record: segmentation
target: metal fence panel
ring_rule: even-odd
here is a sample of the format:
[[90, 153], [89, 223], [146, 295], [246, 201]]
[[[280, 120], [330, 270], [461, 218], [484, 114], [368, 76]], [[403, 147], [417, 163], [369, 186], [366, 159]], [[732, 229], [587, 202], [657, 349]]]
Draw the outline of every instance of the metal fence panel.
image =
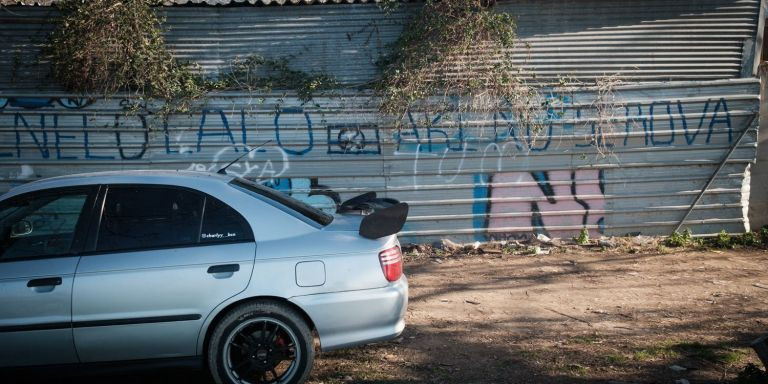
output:
[[427, 241], [448, 236], [462, 241], [519, 238], [535, 233], [570, 237], [586, 226], [592, 235], [665, 234], [674, 227], [742, 129], [752, 130], [740, 144], [721, 175], [685, 225], [697, 233], [736, 232], [745, 230], [749, 166], [755, 159], [756, 132], [746, 124], [758, 108], [758, 80], [744, 79], [696, 83], [686, 82], [622, 86], [617, 89], [616, 120], [605, 132], [604, 156], [598, 152], [592, 134], [592, 91], [576, 92], [538, 139], [526, 138], [503, 111], [483, 116], [439, 116], [429, 113], [418, 114], [398, 132], [387, 127], [364, 97], [344, 99], [323, 98], [310, 108], [291, 98], [279, 102], [280, 95], [218, 94], [203, 102], [192, 115], [173, 115], [165, 123], [155, 115], [122, 111], [128, 101], [118, 98], [86, 100], [56, 94], [6, 98], [0, 101], [0, 191], [39, 178], [78, 172], [121, 169], [168, 169], [214, 171], [242, 153], [246, 146], [272, 141], [229, 169], [231, 173], [257, 179], [312, 204], [332, 210], [341, 201], [368, 190], [411, 203], [412, 212], [403, 234], [406, 240]]
[[[525, 74], [541, 81], [554, 81], [564, 76], [585, 80], [607, 75], [615, 75], [631, 81], [724, 79], [741, 77], [745, 46], [753, 46], [760, 0], [644, 0], [640, 1], [566, 0], [500, 0], [495, 10], [515, 14], [520, 42], [514, 56]], [[226, 75], [230, 71], [233, 60], [255, 54], [288, 60], [294, 68], [331, 74], [350, 87], [368, 83], [376, 76], [376, 60], [401, 32], [405, 21], [422, 5], [410, 2], [388, 16], [374, 4], [336, 4], [289, 7], [161, 7], [167, 29], [166, 42], [180, 60], [198, 63], [205, 73], [212, 76]], [[39, 81], [47, 75], [47, 62], [40, 49], [51, 29], [56, 12], [54, 7], [15, 7], [6, 7], [0, 14], [0, 89], [56, 89], [55, 81]]]
[[[462, 241], [521, 238], [536, 233], [567, 238], [587, 227], [592, 235], [666, 234], [673, 229], [741, 131], [751, 129], [686, 224], [696, 233], [739, 232], [747, 228], [750, 165], [755, 161], [756, 129], [745, 125], [759, 108], [759, 82], [753, 78], [740, 79], [752, 62], [744, 50], [755, 37], [759, 0], [653, 0], [631, 1], [501, 0], [496, 8], [518, 16], [518, 32], [523, 42], [517, 54], [521, 65], [545, 82], [565, 75], [586, 81], [615, 74], [626, 82], [616, 89], [615, 119], [600, 143], [593, 136], [596, 116], [594, 91], [584, 90], [569, 94], [561, 106], [563, 114], [550, 120], [540, 138], [527, 137], [508, 110], [481, 115], [413, 113], [399, 132], [377, 112], [369, 97], [359, 92], [320, 98], [307, 105], [289, 95], [225, 92], [208, 95], [189, 115], [172, 115], [165, 121], [141, 108], [137, 114], [125, 110], [133, 101], [119, 95], [90, 99], [61, 92], [50, 78], [41, 49], [57, 12], [51, 7], [6, 7], [0, 15], [0, 191], [44, 177], [101, 170], [142, 169], [215, 170], [243, 152], [247, 146], [272, 141], [230, 169], [234, 174], [262, 181], [307, 202], [331, 210], [343, 200], [368, 190], [411, 203], [411, 214], [402, 234], [406, 241], [432, 241], [446, 236]], [[375, 76], [375, 59], [399, 34], [406, 16], [420, 5], [410, 3], [388, 18], [372, 3], [295, 7], [172, 7], [160, 9], [167, 19], [167, 41], [177, 58], [198, 62], [209, 75], [225, 75], [233, 59], [252, 54], [288, 58], [293, 68], [330, 73], [348, 85], [370, 82]]]

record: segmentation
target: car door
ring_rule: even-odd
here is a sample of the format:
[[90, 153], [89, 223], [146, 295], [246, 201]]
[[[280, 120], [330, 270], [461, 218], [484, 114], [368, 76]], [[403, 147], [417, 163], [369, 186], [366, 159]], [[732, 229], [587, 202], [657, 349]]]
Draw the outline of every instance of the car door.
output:
[[79, 258], [77, 252], [83, 245], [84, 233], [96, 193], [94, 188], [59, 189], [27, 194], [0, 203], [0, 366], [21, 366], [74, 363], [78, 362], [72, 335], [71, 318], [71, 297], [73, 280]]
[[195, 355], [198, 336], [205, 318], [217, 305], [246, 288], [251, 275], [255, 254], [255, 245], [252, 231], [246, 220], [232, 208], [211, 196], [193, 190], [171, 186], [141, 185], [111, 185], [106, 188], [101, 215], [93, 231], [95, 237], [89, 241], [92, 251], [83, 255], [77, 269], [73, 291], [73, 330], [76, 348], [82, 362], [92, 362], [190, 356]]

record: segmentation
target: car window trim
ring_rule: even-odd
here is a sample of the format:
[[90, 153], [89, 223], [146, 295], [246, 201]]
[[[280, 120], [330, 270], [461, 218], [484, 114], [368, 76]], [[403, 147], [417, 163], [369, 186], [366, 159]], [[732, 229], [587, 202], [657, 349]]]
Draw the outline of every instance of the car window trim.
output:
[[0, 263], [18, 262], [70, 257], [79, 257], [83, 250], [83, 246], [86, 240], [87, 234], [91, 218], [101, 186], [99, 185], [77, 185], [79, 186], [62, 187], [32, 191], [14, 196], [2, 203], [13, 204], [21, 200], [48, 196], [65, 195], [71, 195], [80, 192], [86, 192], [86, 200], [83, 205], [81, 213], [75, 226], [73, 240], [68, 253], [18, 258], [4, 259], [0, 256]]
[[[196, 247], [248, 243], [255, 243], [255, 235], [250, 224], [246, 218], [245, 222], [250, 232], [250, 239], [234, 240], [227, 240], [216, 242], [202, 242], [200, 238], [202, 231], [205, 210], [209, 197], [214, 198], [207, 193], [194, 188], [169, 184], [114, 183], [110, 184], [103, 184], [98, 198], [94, 204], [99, 208], [93, 210], [98, 212], [96, 217], [89, 228], [89, 236], [87, 242], [87, 248], [79, 253], [83, 256], [93, 256], [107, 254], [138, 252], [157, 250], [164, 250], [178, 248], [191, 248]], [[203, 205], [199, 228], [198, 229], [197, 242], [164, 246], [150, 247], [140, 247], [127, 249], [111, 250], [97, 250], [99, 233], [107, 196], [110, 188], [119, 188], [117, 187], [132, 188], [170, 188], [179, 189], [198, 194], [203, 197]], [[242, 216], [240, 212], [229, 204], [217, 199], [230, 208]]]
[[98, 239], [98, 233], [101, 223], [101, 219], [104, 208], [106, 194], [108, 190], [108, 185], [101, 184], [100, 186], [98, 195], [94, 204], [94, 209], [91, 215], [91, 221], [87, 233], [87, 237], [82, 254], [86, 254], [95, 250], [96, 243]]
[[303, 218], [312, 222], [315, 226], [324, 227], [330, 224], [334, 220], [334, 216], [310, 205], [302, 202], [291, 196], [249, 180], [242, 178], [234, 178], [228, 184], [238, 189], [245, 190], [257, 195], [274, 206], [279, 207], [285, 212], [290, 214], [295, 217], [302, 219]]
[[131, 253], [179, 249], [183, 249], [204, 247], [213, 246], [244, 244], [254, 244], [255, 240], [237, 240], [237, 241], [203, 243], [179, 245], [161, 246], [145, 248], [147, 247], [113, 250], [96, 250], [84, 251], [79, 254], [79, 256], [86, 257], [96, 256], [110, 254]]
[[207, 194], [203, 194], [203, 204], [201, 214], [201, 219], [199, 223], [197, 232], [198, 234], [197, 238], [197, 242], [198, 244], [202, 242], [202, 232], [205, 220], [207, 207], [208, 203], [208, 196]]

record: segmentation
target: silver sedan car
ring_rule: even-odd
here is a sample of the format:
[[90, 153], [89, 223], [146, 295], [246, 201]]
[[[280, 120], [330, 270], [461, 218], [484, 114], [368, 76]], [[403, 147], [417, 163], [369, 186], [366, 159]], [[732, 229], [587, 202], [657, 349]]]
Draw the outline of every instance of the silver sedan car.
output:
[[216, 383], [303, 383], [313, 366], [315, 334], [323, 351], [390, 339], [403, 332], [408, 286], [402, 271], [402, 257], [396, 233], [401, 229], [409, 208], [406, 204], [365, 194], [345, 202], [339, 211], [356, 213], [330, 215], [283, 194], [250, 181], [220, 174], [166, 171], [123, 171], [58, 177], [25, 184], [0, 197], [0, 367], [14, 367], [130, 361], [195, 361], [205, 363]]

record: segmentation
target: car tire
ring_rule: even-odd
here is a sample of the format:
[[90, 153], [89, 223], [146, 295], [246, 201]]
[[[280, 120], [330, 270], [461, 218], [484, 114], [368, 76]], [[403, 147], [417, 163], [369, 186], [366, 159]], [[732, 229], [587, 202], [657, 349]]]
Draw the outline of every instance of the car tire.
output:
[[308, 377], [314, 361], [314, 340], [310, 329], [301, 313], [291, 307], [274, 302], [258, 302], [241, 305], [231, 310], [217, 323], [209, 341], [207, 352], [207, 363], [211, 374], [217, 384], [264, 383], [297, 384], [304, 382]]

